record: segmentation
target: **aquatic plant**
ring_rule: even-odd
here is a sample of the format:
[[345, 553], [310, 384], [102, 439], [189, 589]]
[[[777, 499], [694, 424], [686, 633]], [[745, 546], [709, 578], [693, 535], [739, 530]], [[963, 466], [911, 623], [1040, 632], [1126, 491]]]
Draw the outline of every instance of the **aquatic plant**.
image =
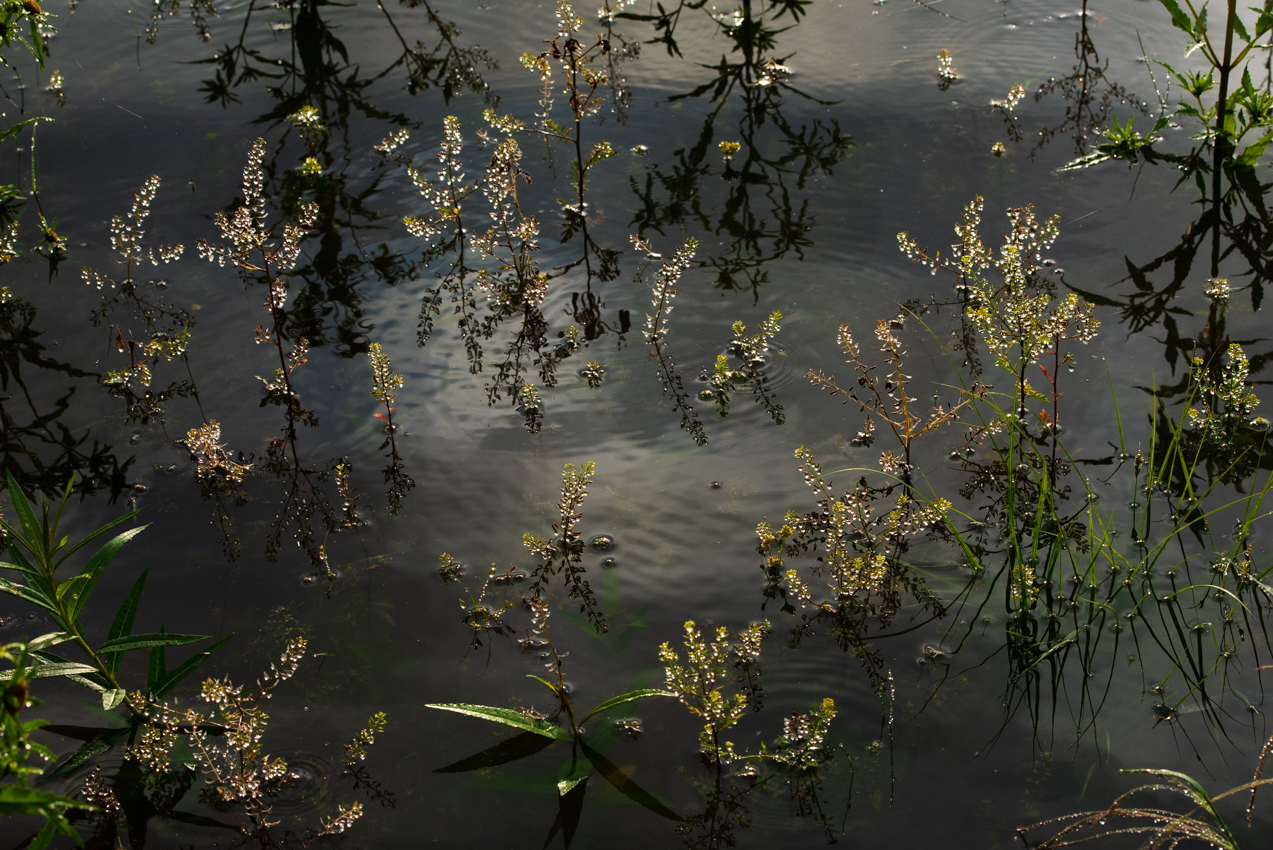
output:
[[30, 693], [29, 682], [37, 665], [25, 643], [11, 643], [0, 646], [0, 660], [14, 664], [0, 688], [0, 810], [6, 815], [36, 815], [44, 818], [44, 824], [26, 845], [36, 850], [44, 850], [58, 833], [81, 841], [67, 815], [72, 810], [92, 810], [95, 799], [84, 802], [32, 787], [31, 782], [39, 777], [44, 770], [29, 763], [33, 755], [51, 764], [56, 761], [56, 756], [46, 747], [30, 738], [32, 733], [48, 725], [46, 720], [38, 719], [23, 720], [20, 715], [26, 709], [37, 707], [42, 703]]
[[[698, 739], [705, 762], [719, 768], [742, 757], [731, 741], [721, 739], [722, 733], [737, 724], [748, 710], [759, 710], [759, 662], [761, 643], [771, 627], [767, 621], [752, 624], [737, 634], [737, 643], [732, 643], [728, 628], [721, 626], [717, 628], [713, 639], [709, 644], [692, 620], [684, 624], [685, 661], [681, 661], [678, 652], [667, 642], [659, 647], [659, 660], [663, 663], [669, 695], [674, 695], [693, 713], [703, 718], [705, 725]], [[723, 689], [732, 684], [738, 690], [727, 694]]]
[[[12, 563], [0, 563], [0, 568], [18, 573], [19, 581], [0, 579], [0, 592], [35, 605], [48, 614], [58, 630], [31, 641], [28, 648], [37, 664], [30, 672], [30, 678], [63, 676], [100, 694], [104, 711], [122, 705], [136, 717], [144, 716], [144, 705], [135, 692], [131, 696], [117, 678], [126, 652], [151, 648], [152, 660], [144, 692], [161, 698], [202, 664], [229, 639], [224, 638], [187, 659], [170, 672], [162, 662], [164, 647], [185, 645], [210, 639], [203, 635], [156, 633], [132, 634], [133, 624], [149, 571], [144, 569], [119, 607], [106, 639], [95, 646], [89, 642], [81, 615], [102, 574], [123, 546], [147, 528], [139, 525], [113, 537], [90, 556], [78, 573], [64, 578], [57, 574], [72, 556], [90, 542], [134, 518], [140, 512], [131, 511], [106, 524], [72, 544], [66, 536], [58, 537], [58, 526], [73, 489], [69, 482], [56, 506], [40, 499], [38, 516], [11, 474], [7, 474], [8, 492], [20, 525], [16, 528], [0, 516], [0, 526], [7, 537]], [[74, 662], [50, 652], [48, 648], [67, 643], [77, 646], [87, 663]], [[0, 673], [0, 681], [7, 681], [13, 674]]]
[[754, 401], [764, 407], [776, 424], [782, 425], [785, 421], [782, 405], [776, 402], [769, 387], [769, 376], [763, 371], [769, 360], [770, 347], [780, 328], [782, 313], [775, 311], [761, 323], [754, 334], [747, 334], [745, 324], [739, 321], [732, 325], [733, 339], [728, 348], [729, 355], [738, 363], [739, 368], [731, 368], [729, 358], [718, 354], [713, 371], [709, 377], [709, 389], [705, 393], [717, 406], [718, 413], [723, 417], [728, 416], [731, 397], [742, 385], [750, 388]]
[[402, 499], [415, 485], [414, 479], [406, 472], [396, 445], [396, 427], [393, 421], [393, 404], [397, 391], [404, 385], [404, 379], [400, 374], [393, 372], [388, 356], [384, 354], [379, 343], [371, 343], [368, 355], [373, 374], [373, 385], [371, 393], [385, 407], [385, 412], [373, 414], [384, 422], [385, 439], [380, 447], [380, 452], [389, 449], [389, 465], [383, 470], [385, 483], [390, 484], [387, 496], [390, 515], [396, 516], [401, 513]]

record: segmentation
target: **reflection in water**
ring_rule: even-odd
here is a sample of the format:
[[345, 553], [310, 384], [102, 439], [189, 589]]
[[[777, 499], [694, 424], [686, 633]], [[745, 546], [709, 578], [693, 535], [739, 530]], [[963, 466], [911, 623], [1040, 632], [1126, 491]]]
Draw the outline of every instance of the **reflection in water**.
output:
[[[790, 96], [826, 106], [834, 104], [808, 96], [791, 83], [790, 56], [777, 56], [777, 35], [799, 24], [806, 3], [783, 0], [756, 3], [747, 0], [731, 14], [709, 13], [718, 33], [731, 43], [731, 56], [722, 56], [718, 65], [703, 65], [717, 75], [690, 91], [670, 98], [673, 102], [706, 96], [714, 103], [692, 148], [676, 150], [670, 167], [653, 163], [642, 181], [631, 178], [632, 189], [641, 204], [631, 223], [643, 235], [673, 227], [712, 232], [727, 237], [727, 247], [699, 264], [714, 269], [716, 288], [729, 291], [748, 291], [758, 300], [760, 287], [768, 280], [768, 265], [794, 252], [799, 257], [812, 242], [808, 234], [815, 223], [807, 202], [794, 199], [791, 191], [804, 189], [809, 178], [833, 173], [833, 168], [847, 156], [854, 143], [834, 119], [825, 124], [821, 118], [797, 126], [783, 114], [784, 98]], [[706, 7], [705, 0], [685, 0], [656, 14], [623, 13], [619, 17], [652, 22], [658, 34], [652, 42], [664, 44], [670, 54], [681, 54], [675, 35], [683, 14]], [[727, 183], [727, 195], [717, 213], [704, 209], [703, 198], [714, 195], [706, 180], [716, 175]], [[741, 114], [738, 126], [730, 131], [716, 125], [726, 114]], [[790, 26], [780, 26], [785, 15], [792, 16]], [[724, 159], [718, 171], [714, 161], [718, 154]]]
[[[1088, 153], [1090, 139], [1101, 137], [1102, 131], [1118, 106], [1129, 105], [1142, 114], [1148, 115], [1147, 107], [1136, 95], [1106, 76], [1109, 64], [1108, 58], [1102, 61], [1089, 32], [1088, 0], [1084, 0], [1078, 16], [1080, 29], [1075, 33], [1074, 51], [1076, 63], [1070, 73], [1061, 78], [1051, 77], [1034, 92], [1033, 100], [1038, 103], [1053, 94], [1059, 94], [1066, 103], [1064, 119], [1058, 124], [1043, 127], [1030, 151], [1031, 160], [1052, 140], [1068, 135], [1074, 143], [1073, 155], [1077, 157]], [[1024, 133], [1011, 108], [1001, 110], [1009, 136], [1015, 141], [1022, 141]]]
[[0, 433], [3, 439], [3, 466], [26, 492], [60, 492], [74, 478], [77, 491], [86, 496], [108, 489], [112, 504], [128, 486], [127, 475], [134, 458], [119, 459], [110, 445], [91, 438], [89, 430], [78, 436], [62, 422], [77, 388], [73, 383], [51, 405], [36, 399], [23, 372], [23, 364], [38, 371], [38, 388], [47, 387], [58, 373], [69, 379], [97, 377], [69, 364], [47, 357], [44, 344], [37, 341], [42, 332], [34, 328], [36, 309], [5, 287], [0, 288], [0, 393]]

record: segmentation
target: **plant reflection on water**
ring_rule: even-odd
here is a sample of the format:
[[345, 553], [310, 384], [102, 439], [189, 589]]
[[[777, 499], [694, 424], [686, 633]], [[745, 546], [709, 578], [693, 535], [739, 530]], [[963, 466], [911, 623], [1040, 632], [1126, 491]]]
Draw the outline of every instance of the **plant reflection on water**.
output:
[[[787, 833], [832, 843], [911, 802], [897, 789], [920, 756], [914, 735], [957, 696], [975, 688], [999, 717], [962, 733], [983, 760], [1003, 751], [1047, 765], [1063, 749], [1105, 761], [1129, 710], [1168, 730], [1192, 776], [1157, 766], [1111, 804], [1056, 800], [1009, 816], [1026, 846], [1048, 848], [1113, 835], [1255, 847], [1228, 807], [1266, 783], [1263, 673], [1268, 666], [1266, 504], [1273, 476], [1259, 397], [1268, 344], [1245, 312], [1261, 310], [1273, 236], [1262, 171], [1273, 124], [1273, 78], [1256, 60], [1273, 34], [1273, 7], [1224, 17], [1162, 0], [1163, 15], [1195, 45], [1196, 60], [1144, 63], [1160, 104], [1144, 136], [1122, 112], [1150, 115], [1097, 51], [1087, 0], [1077, 15], [1073, 69], [1029, 91], [1015, 79], [978, 119], [999, 114], [1013, 143], [1050, 109], [1024, 159], [1042, 162], [1062, 135], [1075, 146], [1059, 180], [1080, 169], [1133, 191], [1167, 165], [1179, 169], [1173, 199], [1193, 198], [1200, 211], [1173, 248], [1128, 248], [1123, 279], [1060, 272], [1060, 219], [1012, 200], [1002, 242], [992, 246], [980, 196], [965, 207], [954, 246], [937, 252], [900, 233], [905, 257], [939, 277], [927, 298], [879, 298], [842, 319], [839, 369], [799, 347], [843, 302], [811, 304], [773, 272], [814, 257], [828, 185], [879, 145], [867, 116], [800, 83], [812, 0], [745, 0], [727, 11], [698, 0], [602, 3], [595, 19], [561, 1], [541, 39], [519, 33], [520, 63], [466, 40], [452, 19], [475, 20], [476, 11], [427, 0], [388, 6], [253, 2], [243, 9], [156, 3], [143, 40], [159, 49], [166, 19], [185, 12], [203, 43], [225, 25], [231, 40], [193, 62], [205, 107], [257, 128], [238, 194], [210, 214], [221, 242], [197, 241], [198, 256], [235, 269], [271, 361], [258, 399], [273, 433], [254, 446], [244, 413], [215, 384], [251, 385], [252, 368], [211, 353], [232, 331], [185, 296], [181, 245], [151, 241], [147, 227], [170, 239], [176, 192], [145, 176], [130, 211], [109, 224], [111, 253], [82, 266], [107, 354], [90, 371], [79, 352], [55, 359], [42, 336], [74, 326], [74, 311], [44, 306], [77, 246], [54, 216], [47, 153], [35, 160], [38, 109], [23, 96], [0, 143], [22, 147], [18, 178], [0, 191], [0, 258], [21, 272], [0, 291], [0, 406], [7, 478], [8, 598], [41, 611], [51, 631], [4, 645], [2, 801], [29, 815], [30, 844], [143, 845], [163, 829], [196, 843], [302, 847], [350, 834], [390, 842], [393, 820], [360, 816], [421, 800], [400, 775], [381, 780], [376, 738], [411, 734], [432, 794], [454, 794], [463, 773], [467, 808], [516, 790], [529, 800], [508, 825], [544, 844], [582, 842], [596, 811], [615, 800], [688, 847], [725, 847]], [[443, 618], [372, 600], [386, 527], [437, 505], [437, 456], [406, 438], [426, 427], [418, 362], [454, 355], [491, 407], [507, 404], [535, 447], [572, 428], [576, 400], [609, 409], [626, 388], [688, 434], [667, 448], [681, 459], [719, 433], [723, 456], [754, 415], [770, 441], [799, 428], [790, 446], [815, 504], [772, 519], [745, 501], [762, 570], [744, 608], [669, 613], [684, 626], [677, 640], [642, 642], [643, 629], [668, 629], [667, 605], [620, 608], [621, 570], [652, 558], [617, 535], [583, 536], [583, 502], [593, 484], [622, 489], [622, 474], [566, 463], [549, 532], [522, 538], [529, 561], [475, 571], [444, 552], [440, 575], [461, 606]], [[239, 535], [260, 541], [267, 561], [300, 561], [327, 592], [308, 623], [280, 606], [247, 652], [269, 665], [253, 689], [218, 671], [195, 690], [190, 676], [227, 643], [225, 637], [169, 668], [166, 652], [207, 636], [133, 629], [149, 571], [117, 554], [141, 530], [131, 509], [151, 499], [112, 440], [114, 422], [165, 435], [210, 511], [227, 560], [254, 563]], [[292, 686], [335, 706], [352, 695], [365, 722], [331, 771], [304, 750], [280, 759], [285, 735], [318, 734], [281, 696]], [[405, 674], [463, 631], [465, 675], [429, 673], [427, 693], [482, 694], [482, 675], [495, 678], [496, 704], [414, 700], [411, 721], [386, 726]], [[131, 510], [94, 534], [131, 524], [93, 557], [68, 559], [87, 538], [55, 532], [70, 497], [108, 492]], [[36, 74], [54, 47], [51, 12], [34, 3], [6, 5], [5, 61]], [[1107, 373], [1083, 353], [1099, 332], [1158, 343], [1171, 378]], [[699, 112], [651, 155], [642, 90], [654, 61], [682, 67], [660, 108]], [[773, 380], [778, 355], [804, 357], [811, 385], [846, 405], [845, 469], [816, 431], [833, 405]], [[108, 630], [84, 608], [107, 568], [135, 573]], [[975, 50], [940, 50], [941, 93], [981, 86]], [[478, 732], [477, 718], [511, 729], [440, 768], [441, 738]], [[794, 688], [789, 667], [828, 656], [848, 685], [813, 676], [814, 698]], [[324, 349], [355, 368], [333, 412], [322, 391]], [[743, 295], [740, 322], [704, 309], [701, 290]], [[400, 618], [436, 622], [426, 647], [398, 641]], [[76, 87], [56, 72], [43, 96], [73, 115]], [[372, 452], [382, 465], [383, 503], [357, 488]], [[587, 665], [596, 656], [619, 670], [642, 657], [622, 691]], [[69, 686], [90, 688], [93, 725], [76, 724]], [[1104, 431], [1081, 425], [1084, 403], [1114, 411]], [[1176, 122], [1197, 131], [1187, 151], [1160, 136]], [[28, 694], [43, 695], [54, 725], [32, 724]], [[368, 65], [350, 54], [372, 38], [390, 49]], [[698, 760], [681, 758], [694, 746], [676, 702], [699, 728]], [[1167, 809], [1151, 792], [1179, 792], [1193, 808]], [[413, 566], [445, 530], [412, 539]], [[416, 354], [389, 353], [414, 324]], [[896, 224], [937, 233], [925, 211]], [[642, 346], [624, 347], [643, 304]], [[185, 522], [155, 498], [159, 526]], [[377, 420], [345, 434], [340, 415]], [[524, 706], [514, 684], [546, 689]], [[71, 741], [56, 757], [36, 744]], [[1084, 389], [1109, 383], [1107, 402]]]

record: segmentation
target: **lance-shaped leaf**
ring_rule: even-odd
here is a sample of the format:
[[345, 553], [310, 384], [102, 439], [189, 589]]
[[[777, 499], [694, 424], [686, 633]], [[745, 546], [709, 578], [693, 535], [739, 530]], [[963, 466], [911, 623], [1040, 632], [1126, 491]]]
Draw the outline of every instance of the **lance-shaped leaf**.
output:
[[[27, 671], [26, 675], [29, 679], [54, 677], [96, 672], [96, 668], [80, 663], [63, 661], [39, 665]], [[9, 681], [13, 676], [13, 670], [0, 671], [0, 682]]]
[[587, 713], [580, 721], [580, 726], [591, 718], [614, 707], [648, 697], [658, 696], [665, 697], [677, 697], [675, 693], [660, 689], [641, 689], [628, 692], [605, 701]]
[[89, 763], [94, 759], [110, 750], [115, 743], [125, 738], [130, 732], [130, 728], [125, 728], [107, 731], [89, 740], [62, 762], [41, 778], [40, 782], [47, 782], [66, 775]]
[[[188, 676], [234, 636], [231, 634], [192, 656], [172, 670], [164, 673], [149, 691], [156, 698], [161, 698]], [[154, 651], [162, 652], [162, 647]]]
[[[108, 641], [129, 635], [131, 631], [148, 575], [148, 566], [140, 575], [121, 604], [113, 620], [108, 636]], [[103, 655], [103, 660], [112, 675], [116, 675], [122, 662], [122, 654], [107, 653]]]
[[450, 704], [426, 704], [426, 707], [453, 712], [486, 720], [530, 732], [560, 741], [570, 741], [572, 737], [569, 731], [549, 722], [528, 716], [516, 710], [469, 704], [454, 703]]
[[75, 589], [70, 597], [67, 609], [72, 619], [77, 618], [105, 568], [124, 545], [148, 527], [144, 525], [127, 530], [109, 541], [90, 557], [80, 577], [83, 581], [83, 585]]
[[32, 603], [44, 609], [54, 615], [55, 621], [61, 621], [55, 603], [43, 593], [31, 587], [0, 578], [0, 591]]
[[99, 652], [125, 652], [137, 649], [183, 645], [211, 638], [206, 635], [180, 634], [171, 634], [160, 632], [124, 636], [108, 640], [99, 647]]
[[7, 486], [14, 509], [18, 516], [23, 534], [24, 542], [31, 544], [38, 544], [42, 537], [39, 524], [24, 493], [10, 472], [6, 471]]
[[31, 651], [40, 650], [60, 644], [72, 639], [72, 635], [64, 631], [59, 631], [46, 634], [38, 637], [28, 642], [26, 647]]

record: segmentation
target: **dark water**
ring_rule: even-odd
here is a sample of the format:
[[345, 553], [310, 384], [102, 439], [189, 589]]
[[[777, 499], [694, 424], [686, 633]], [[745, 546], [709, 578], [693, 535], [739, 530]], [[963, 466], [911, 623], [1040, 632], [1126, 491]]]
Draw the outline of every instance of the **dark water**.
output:
[[[1078, 106], [1059, 91], [1035, 100], [1039, 85], [1074, 73], [1079, 4], [975, 0], [810, 3], [805, 18], [780, 17], [771, 55], [792, 69], [786, 88], [742, 85], [683, 98], [740, 57], [706, 10], [683, 10], [672, 54], [649, 23], [620, 19], [612, 26], [640, 55], [620, 65], [632, 102], [583, 123], [586, 143], [609, 140], [617, 154], [591, 171], [589, 236], [617, 262], [617, 275], [590, 275], [578, 264], [554, 278], [543, 306], [551, 342], [572, 323], [595, 333], [543, 391], [543, 430], [532, 435], [508, 399], [486, 402], [500, 338], [490, 341], [485, 371], [473, 375], [448, 301], [426, 346], [415, 344], [420, 301], [446, 263], [428, 258], [400, 218], [429, 211], [402, 169], [371, 148], [397, 128], [412, 130], [400, 153], [431, 173], [447, 114], [460, 118], [472, 180], [486, 162], [474, 139], [486, 105], [530, 121], [537, 108], [536, 78], [516, 61], [556, 33], [551, 3], [435, 3], [432, 10], [459, 29], [454, 44], [484, 49], [499, 68], [476, 65], [488, 91], [447, 94], [428, 77], [412, 90], [400, 40], [429, 52], [440, 39], [423, 6], [320, 5], [295, 13], [240, 1], [221, 6], [204, 44], [186, 15], [161, 20], [154, 45], [144, 38], [149, 8], [92, 0], [58, 14], [46, 73], [19, 62], [26, 88], [4, 82], [26, 113], [52, 116], [35, 140], [40, 205], [69, 246], [57, 268], [35, 254], [35, 206], [22, 214], [21, 256], [0, 270], [5, 285], [33, 306], [42, 352], [25, 359], [4, 394], [6, 463], [30, 489], [60, 485], [73, 470], [85, 488], [68, 521], [81, 532], [137, 503], [150, 527], [102, 581], [88, 624], [101, 632], [141, 566], [152, 570], [137, 629], [237, 635], [205, 670], [250, 682], [297, 629], [316, 654], [270, 703], [266, 749], [307, 770], [317, 792], [277, 803], [289, 827], [361, 798], [367, 813], [344, 839], [356, 846], [541, 846], [559, 813], [555, 786], [567, 746], [474, 774], [432, 772], [507, 737], [501, 728], [423, 708], [438, 701], [545, 707], [537, 662], [505, 638], [471, 650], [454, 587], [436, 577], [443, 550], [469, 565], [528, 565], [522, 533], [549, 534], [563, 463], [597, 462], [580, 533], [613, 536], [613, 549], [583, 556], [617, 628], [602, 638], [557, 616], [568, 681], [584, 705], [662, 677], [655, 652], [688, 619], [740, 628], [763, 614], [754, 525], [815, 506], [791, 453], [807, 445], [828, 470], [875, 466], [877, 450], [850, 446], [861, 419], [802, 378], [810, 367], [846, 374], [835, 331], [846, 324], [862, 339], [903, 300], [952, 297], [952, 278], [929, 275], [897, 250], [897, 231], [944, 248], [965, 203], [984, 195], [986, 240], [997, 244], [1005, 208], [1027, 204], [1062, 221], [1054, 257], [1067, 286], [1102, 295], [1101, 331], [1063, 381], [1066, 438], [1078, 457], [1105, 457], [1119, 440], [1111, 378], [1131, 453], [1150, 440], [1148, 387], [1179, 384], [1187, 374], [1188, 344], [1206, 325], [1209, 239], [1189, 266], [1172, 254], [1141, 291], [1129, 272], [1192, 242], [1201, 208], [1170, 165], [1057, 172], [1085, 148], [1082, 121], [1037, 144]], [[1223, 723], [1186, 711], [1170, 723], [1154, 717], [1172, 661], [1155, 647], [1104, 638], [1087, 671], [1102, 690], [1095, 721], [1072, 665], [1055, 694], [1045, 680], [1034, 720], [1007, 688], [1002, 600], [931, 623], [919, 605], [902, 610], [876, 647], [895, 684], [892, 732], [881, 727], [881, 701], [861, 663], [822, 633], [788, 648], [789, 616], [767, 607], [775, 631], [764, 647], [765, 708], [730, 732], [740, 748], [774, 739], [782, 718], [832, 696], [839, 710], [830, 739], [847, 753], [824, 770], [816, 801], [779, 779], [714, 810], [739, 846], [900, 846], [1009, 847], [1018, 826], [1104, 804], [1134, 783], [1120, 768], [1157, 767], [1186, 771], [1214, 790], [1247, 782], [1266, 734], [1258, 659], [1246, 649], [1215, 691]], [[291, 278], [285, 331], [313, 347], [295, 382], [320, 424], [299, 434], [308, 464], [349, 457], [367, 526], [325, 540], [336, 580], [305, 580], [315, 569], [289, 526], [273, 559], [266, 544], [289, 482], [261, 472], [247, 479], [248, 504], [226, 507], [242, 549], [232, 561], [179, 438], [214, 419], [231, 451], [262, 456], [284, 421], [280, 408], [260, 405], [260, 382], [278, 366], [276, 349], [253, 342], [265, 289], [196, 257], [195, 239], [218, 237], [211, 215], [234, 204], [252, 138], [268, 140], [266, 191], [274, 223], [295, 211], [296, 168], [311, 153], [321, 163], [320, 219]], [[142, 422], [99, 379], [128, 364], [109, 329], [89, 322], [104, 294], [80, 281], [81, 265], [115, 273], [108, 224], [152, 173], [164, 180], [146, 228], [147, 244], [184, 242], [181, 261], [137, 274], [167, 285], [138, 290], [194, 317], [188, 359], [158, 362], [151, 390], [182, 390]], [[699, 403], [710, 441], [696, 448], [661, 393], [642, 330], [651, 297], [631, 232], [667, 255], [688, 236], [701, 240], [700, 261], [681, 281], [668, 342], [689, 388], [730, 341], [729, 323], [784, 314], [769, 373], [787, 421], [780, 427], [743, 396], [723, 421]], [[708, 811], [714, 774], [699, 763], [696, 720], [673, 700], [642, 701], [644, 736], [615, 742], [608, 758], [683, 818]], [[1136, 34], [1151, 58], [1179, 59], [1182, 39], [1156, 3], [1094, 3], [1086, 20], [1115, 116], [1158, 109]], [[573, 843], [580, 847], [715, 846], [727, 836], [679, 826], [631, 803], [594, 774]], [[581, 237], [559, 242], [570, 152], [526, 138], [524, 205], [542, 221], [540, 267], [558, 270], [581, 258]], [[394, 406], [398, 450], [415, 486], [390, 515], [366, 350], [378, 341], [406, 380]], [[377, 710], [389, 720], [365, 764], [397, 804], [386, 807], [339, 775], [340, 747]], [[980, 600], [957, 548], [933, 542], [909, 556], [939, 598]], [[955, 326], [948, 310], [908, 341], [921, 399], [956, 375], [941, 346]], [[1225, 333], [1248, 349], [1257, 382], [1267, 347], [1255, 289], [1234, 292]], [[68, 683], [41, 683], [45, 717], [62, 724], [96, 725], [92, 701]], [[953, 498], [963, 477], [945, 458], [963, 435], [951, 427], [922, 450], [931, 491]], [[151, 846], [215, 845], [233, 834], [157, 816], [148, 825]], [[311, 152], [286, 117], [307, 104], [319, 109], [330, 129]], [[1029, 92], [1015, 112], [1020, 142], [988, 104], [1019, 83]], [[29, 140], [8, 152], [0, 182], [30, 181]], [[1237, 289], [1251, 280], [1249, 259], [1234, 251], [1220, 265]], [[5, 639], [19, 637], [26, 609], [4, 600]], [[950, 49], [960, 80], [940, 87], [936, 56]], [[593, 391], [578, 372], [590, 358], [605, 364], [605, 383]], [[1135, 494], [1124, 475], [1103, 491], [1120, 510]], [[140, 339], [144, 324], [123, 304], [112, 321]], [[722, 140], [744, 143], [727, 175], [716, 147]], [[44, 91], [52, 68], [64, 75], [65, 106]], [[189, 796], [176, 808], [233, 821]], [[1167, 147], [1187, 148], [1189, 128], [1165, 130]], [[1258, 809], [1248, 846], [1273, 833]], [[1267, 555], [1263, 519], [1254, 525], [1257, 563]], [[599, 29], [588, 5], [584, 34]], [[847, 487], [859, 472], [830, 476]]]

